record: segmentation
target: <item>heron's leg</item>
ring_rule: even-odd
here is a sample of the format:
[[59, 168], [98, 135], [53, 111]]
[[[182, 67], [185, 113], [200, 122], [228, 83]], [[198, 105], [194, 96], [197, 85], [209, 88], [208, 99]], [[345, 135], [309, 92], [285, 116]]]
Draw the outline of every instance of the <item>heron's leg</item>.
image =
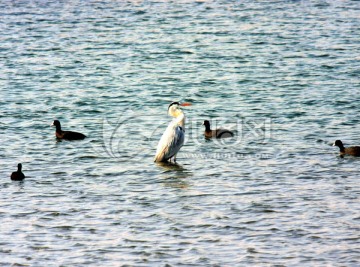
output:
[[176, 161], [176, 153], [174, 156], [174, 164]]

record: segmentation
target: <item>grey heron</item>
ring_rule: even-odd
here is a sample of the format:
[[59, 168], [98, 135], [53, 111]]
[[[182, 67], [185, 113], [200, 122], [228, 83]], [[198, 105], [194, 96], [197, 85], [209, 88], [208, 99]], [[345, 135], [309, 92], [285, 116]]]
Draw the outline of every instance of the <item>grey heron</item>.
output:
[[176, 162], [176, 156], [182, 146], [183, 146], [185, 137], [185, 115], [181, 108], [179, 107], [184, 106], [190, 106], [190, 103], [184, 103], [180, 104], [179, 102], [172, 102], [168, 108], [168, 115], [173, 117], [173, 120], [169, 124], [162, 136], [158, 144], [156, 153], [154, 159], [155, 162], [164, 162], [172, 159], [173, 158]]

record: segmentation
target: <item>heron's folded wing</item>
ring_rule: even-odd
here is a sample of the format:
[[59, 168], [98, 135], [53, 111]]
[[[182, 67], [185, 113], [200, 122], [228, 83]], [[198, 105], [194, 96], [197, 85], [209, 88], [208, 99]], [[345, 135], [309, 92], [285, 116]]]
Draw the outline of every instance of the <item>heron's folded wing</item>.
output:
[[160, 140], [158, 145], [157, 150], [154, 161], [165, 161], [172, 157], [179, 151], [182, 146], [184, 142], [184, 132], [182, 128], [183, 127], [178, 126], [176, 127], [168, 127], [162, 136]]

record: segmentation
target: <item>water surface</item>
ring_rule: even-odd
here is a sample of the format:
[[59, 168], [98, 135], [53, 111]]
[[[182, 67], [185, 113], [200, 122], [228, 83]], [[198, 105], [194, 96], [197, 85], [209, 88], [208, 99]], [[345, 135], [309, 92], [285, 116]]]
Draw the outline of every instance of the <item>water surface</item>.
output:
[[[357, 266], [359, 262], [359, 215], [358, 158], [339, 158], [337, 149], [330, 145], [338, 138], [348, 145], [359, 144], [359, 114], [360, 6], [359, 1], [103, 1], [1, 1], [0, 44], [0, 143], [1, 173], [0, 215], [1, 221], [0, 244], [1, 266], [305, 266]], [[187, 118], [186, 143], [179, 153], [177, 165], [152, 163], [157, 143], [170, 118], [165, 114], [171, 101], [188, 101], [194, 105], [184, 108]], [[205, 119], [211, 120], [213, 126], [236, 130], [236, 137], [223, 142], [203, 139], [201, 122]], [[79, 142], [56, 141], [51, 122], [58, 118], [65, 129], [77, 130], [89, 136]], [[9, 175], [21, 161], [27, 179], [23, 182], [10, 182]]]

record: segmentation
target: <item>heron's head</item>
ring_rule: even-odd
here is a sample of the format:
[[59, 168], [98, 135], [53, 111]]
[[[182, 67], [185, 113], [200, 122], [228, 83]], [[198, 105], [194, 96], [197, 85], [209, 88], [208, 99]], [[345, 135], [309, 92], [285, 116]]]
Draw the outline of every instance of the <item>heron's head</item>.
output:
[[176, 118], [182, 114], [183, 114], [183, 112], [180, 107], [183, 106], [188, 106], [192, 105], [189, 103], [185, 103], [173, 102], [169, 105], [168, 110], [168, 114], [171, 116]]

